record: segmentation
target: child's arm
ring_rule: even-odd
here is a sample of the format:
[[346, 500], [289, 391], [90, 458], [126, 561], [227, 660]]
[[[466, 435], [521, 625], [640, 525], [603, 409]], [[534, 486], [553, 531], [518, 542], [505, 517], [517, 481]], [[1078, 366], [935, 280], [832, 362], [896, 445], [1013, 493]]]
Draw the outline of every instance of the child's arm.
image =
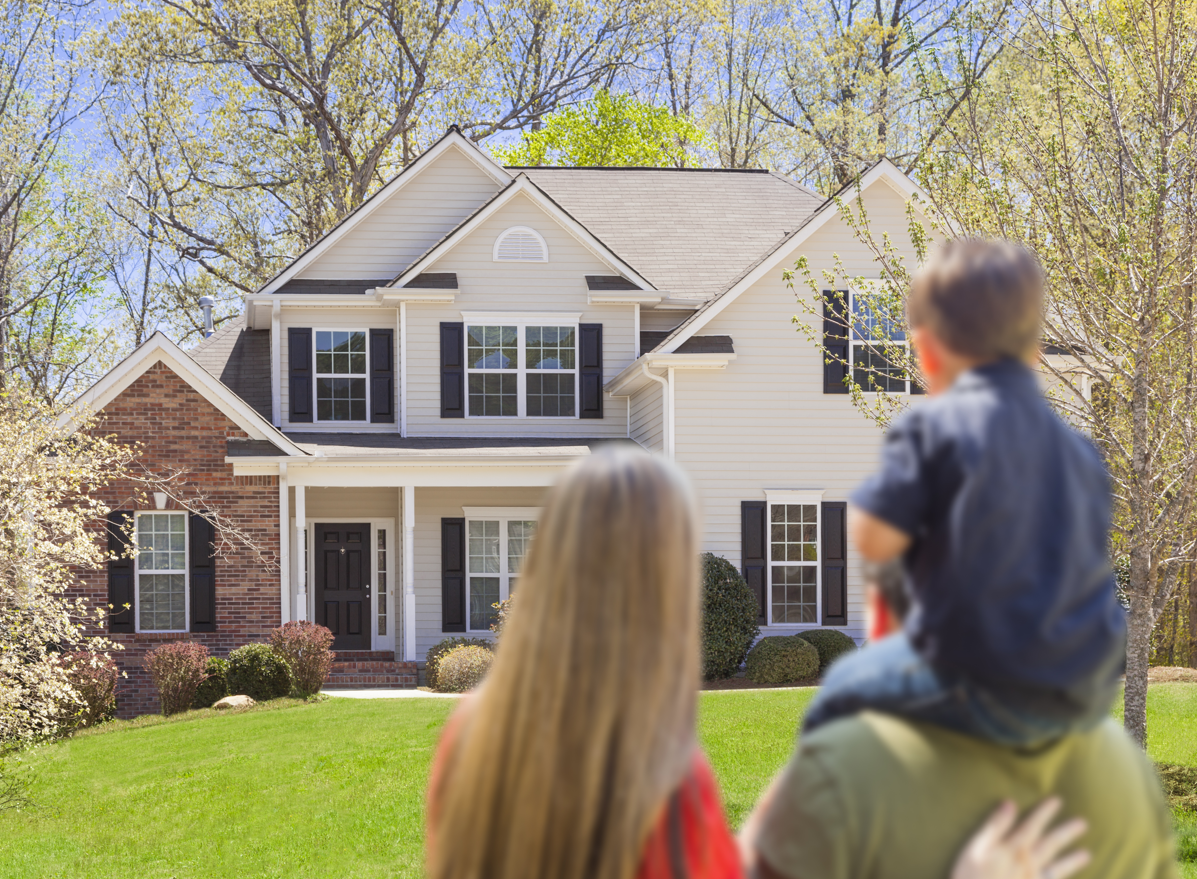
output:
[[904, 553], [911, 543], [911, 536], [898, 528], [862, 509], [854, 505], [849, 507], [849, 531], [851, 539], [858, 552], [868, 561], [881, 564], [896, 559]]

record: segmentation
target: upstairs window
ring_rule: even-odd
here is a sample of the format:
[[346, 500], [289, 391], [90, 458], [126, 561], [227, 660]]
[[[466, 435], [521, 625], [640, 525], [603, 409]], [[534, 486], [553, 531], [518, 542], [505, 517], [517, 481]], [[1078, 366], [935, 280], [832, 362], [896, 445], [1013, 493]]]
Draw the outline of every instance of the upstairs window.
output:
[[316, 421], [367, 421], [367, 334], [365, 330], [317, 330], [315, 334], [316, 392]]
[[849, 305], [851, 317], [850, 351], [853, 381], [865, 392], [879, 391], [905, 393], [911, 390], [905, 370], [887, 354], [892, 349], [908, 350], [909, 344], [900, 315], [893, 314], [891, 305], [880, 289], [853, 286], [849, 291]]
[[577, 417], [577, 324], [504, 324], [479, 323], [466, 325], [467, 417]]
[[506, 230], [497, 237], [493, 249], [493, 260], [497, 262], [548, 262], [547, 244], [542, 236], [531, 227], [517, 226]]

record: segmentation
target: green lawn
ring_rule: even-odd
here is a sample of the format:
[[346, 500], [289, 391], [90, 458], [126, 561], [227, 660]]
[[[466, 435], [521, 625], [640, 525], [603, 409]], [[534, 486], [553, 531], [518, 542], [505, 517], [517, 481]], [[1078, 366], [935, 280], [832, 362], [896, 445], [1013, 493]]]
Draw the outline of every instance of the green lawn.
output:
[[[139, 879], [246, 877], [383, 877], [420, 875], [423, 790], [436, 737], [453, 704], [451, 700], [331, 700], [318, 704], [276, 703], [229, 717], [205, 711], [170, 722], [149, 718], [39, 749], [24, 758], [21, 769], [29, 775], [34, 806], [23, 813], [0, 813], [0, 875], [1, 879], [135, 877]], [[700, 737], [718, 773], [731, 821], [737, 825], [792, 749], [799, 717], [813, 690], [710, 692], [701, 697]], [[1155, 685], [1150, 696], [1153, 758], [1197, 765], [1197, 742], [1189, 731], [1197, 714], [1197, 685]], [[1191, 842], [1197, 848], [1197, 822], [1187, 823]], [[1184, 875], [1197, 879], [1196, 863]]]

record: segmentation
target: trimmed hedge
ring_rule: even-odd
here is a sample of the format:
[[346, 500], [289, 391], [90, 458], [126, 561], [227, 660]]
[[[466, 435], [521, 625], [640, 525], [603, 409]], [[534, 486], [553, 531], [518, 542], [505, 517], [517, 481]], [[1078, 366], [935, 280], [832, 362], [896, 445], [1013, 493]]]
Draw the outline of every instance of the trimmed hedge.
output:
[[702, 674], [705, 681], [730, 677], [735, 674], [759, 634], [757, 600], [739, 570], [725, 559], [710, 553], [703, 553], [702, 558], [701, 632], [702, 650]]
[[811, 643], [794, 636], [776, 636], [761, 639], [750, 651], [746, 661], [746, 677], [754, 683], [779, 685], [790, 684], [811, 678], [817, 673], [819, 666], [819, 653]]
[[483, 681], [494, 660], [494, 652], [489, 648], [476, 645], [463, 645], [452, 648], [440, 658], [438, 673], [438, 692], [453, 693], [463, 693], [476, 687]]
[[438, 690], [438, 672], [439, 664], [444, 655], [454, 648], [462, 646], [475, 646], [493, 650], [493, 645], [489, 640], [476, 638], [458, 637], [450, 637], [444, 639], [429, 649], [426, 655], [426, 678], [427, 686], [434, 690]]
[[816, 648], [819, 656], [819, 674], [822, 675], [832, 663], [843, 654], [853, 652], [857, 649], [854, 641], [844, 633], [833, 629], [816, 629], [798, 633], [795, 637], [805, 640]]
[[194, 701], [196, 692], [204, 680], [208, 654], [207, 647], [193, 641], [176, 641], [162, 644], [145, 655], [144, 663], [158, 691], [163, 714], [168, 716], [189, 709]]
[[289, 669], [286, 664], [266, 643], [252, 643], [236, 649], [229, 654], [225, 673], [229, 695], [248, 695], [256, 701], [264, 701], [289, 695], [292, 685]]
[[208, 659], [205, 669], [207, 677], [200, 685], [191, 706], [196, 709], [208, 708], [228, 694], [226, 675], [227, 661], [223, 659], [213, 657]]
[[288, 667], [292, 684], [297, 695], [304, 698], [314, 695], [320, 691], [330, 670], [336, 655], [331, 649], [335, 637], [328, 628], [309, 621], [293, 621], [271, 631], [270, 638], [271, 649]]

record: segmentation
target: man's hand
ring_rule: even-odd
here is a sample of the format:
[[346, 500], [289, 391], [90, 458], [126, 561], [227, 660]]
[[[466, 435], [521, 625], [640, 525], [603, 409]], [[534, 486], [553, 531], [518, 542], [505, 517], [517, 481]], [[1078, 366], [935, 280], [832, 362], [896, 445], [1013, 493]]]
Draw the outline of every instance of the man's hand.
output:
[[1075, 818], [1049, 831], [1048, 827], [1062, 804], [1058, 797], [1048, 797], [1019, 825], [1015, 826], [1018, 816], [1017, 808], [1010, 802], [1003, 803], [973, 837], [961, 852], [953, 869], [952, 879], [1064, 879], [1089, 864], [1090, 856], [1087, 850], [1075, 850], [1058, 857], [1087, 830], [1084, 819]]
[[911, 543], [911, 537], [883, 520], [865, 511], [855, 507], [849, 507], [849, 531], [852, 542], [859, 553], [868, 561], [880, 564], [891, 561], [904, 553]]

